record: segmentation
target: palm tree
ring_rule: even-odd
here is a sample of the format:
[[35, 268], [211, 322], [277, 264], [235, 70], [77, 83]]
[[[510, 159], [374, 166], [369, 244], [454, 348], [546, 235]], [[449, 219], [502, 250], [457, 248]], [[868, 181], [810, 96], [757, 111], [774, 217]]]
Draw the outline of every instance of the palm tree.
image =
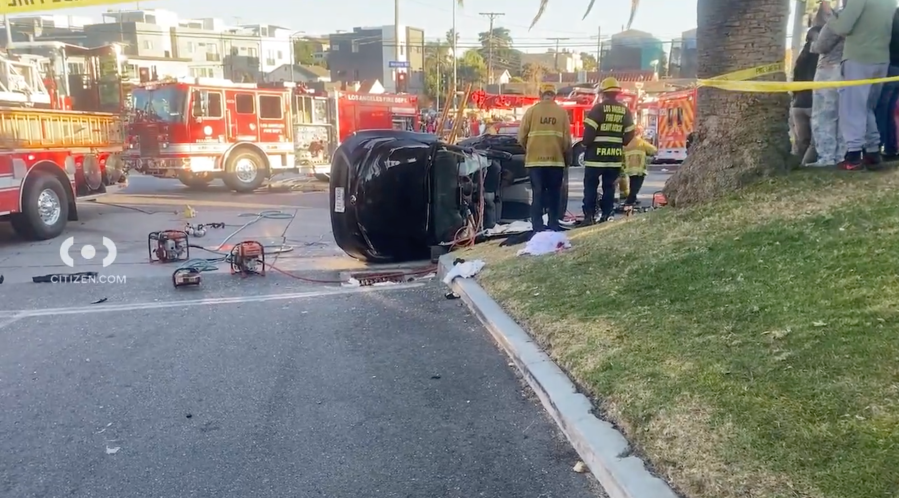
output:
[[[531, 24], [530, 28], [534, 27], [544, 13], [549, 3], [549, 0], [541, 0], [537, 13]], [[639, 0], [631, 0], [631, 9], [628, 23], [627, 24], [627, 29], [630, 29], [634, 19], [639, 4]], [[589, 0], [587, 9], [582, 19], [585, 19], [591, 12], [596, 0]], [[464, 7], [464, 0], [457, 0], [459, 7]]]
[[[698, 94], [695, 139], [687, 160], [669, 180], [664, 189], [670, 203], [675, 206], [684, 206], [706, 202], [767, 176], [786, 171], [796, 162], [790, 155], [788, 122], [789, 114], [789, 97], [787, 93], [741, 93], [701, 87]], [[782, 0], [698, 0], [697, 54], [699, 79], [710, 78], [739, 70], [785, 60], [787, 25], [790, 12], [789, 3]], [[785, 74], [781, 73], [761, 79], [785, 81]]]

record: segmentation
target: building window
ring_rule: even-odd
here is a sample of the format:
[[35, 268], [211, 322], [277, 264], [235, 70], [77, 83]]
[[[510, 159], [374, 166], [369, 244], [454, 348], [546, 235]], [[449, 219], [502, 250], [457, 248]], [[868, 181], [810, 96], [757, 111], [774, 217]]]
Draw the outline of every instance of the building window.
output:
[[258, 57], [258, 52], [256, 48], [249, 48], [248, 51], [248, 56], [251, 57]]
[[357, 41], [353, 41], [352, 44], [351, 51], [354, 53], [358, 53], [359, 51], [359, 44]]
[[274, 119], [272, 120], [282, 119], [282, 101], [280, 96], [260, 95], [259, 98], [259, 118], [262, 119]]
[[191, 54], [195, 52], [196, 48], [195, 42], [189, 41], [185, 43], [185, 49], [187, 53]]
[[237, 47], [231, 47], [231, 55], [234, 56], [238, 56], [239, 54], [239, 48]]
[[330, 51], [338, 52], [340, 49], [340, 44], [335, 44], [331, 46]]
[[84, 63], [76, 62], [71, 62], [67, 64], [68, 73], [74, 75], [80, 75], [85, 74], [85, 67]]
[[152, 50], [153, 48], [153, 44], [151, 40], [144, 40], [143, 45], [144, 49], [148, 50]]
[[283, 56], [283, 52], [281, 51], [277, 51], [277, 59], [280, 60], [284, 58]]
[[401, 44], [399, 48], [400, 50], [400, 56], [404, 56], [405, 54], [405, 47], [402, 45]]
[[237, 114], [255, 114], [255, 110], [254, 99], [253, 95], [249, 94], [235, 94], [235, 109]]

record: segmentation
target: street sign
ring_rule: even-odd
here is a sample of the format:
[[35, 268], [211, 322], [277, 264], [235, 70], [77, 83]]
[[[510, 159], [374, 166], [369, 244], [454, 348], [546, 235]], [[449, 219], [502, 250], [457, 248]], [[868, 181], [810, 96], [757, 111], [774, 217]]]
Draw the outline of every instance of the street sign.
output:
[[409, 68], [410, 65], [408, 61], [389, 61], [388, 64], [389, 68]]

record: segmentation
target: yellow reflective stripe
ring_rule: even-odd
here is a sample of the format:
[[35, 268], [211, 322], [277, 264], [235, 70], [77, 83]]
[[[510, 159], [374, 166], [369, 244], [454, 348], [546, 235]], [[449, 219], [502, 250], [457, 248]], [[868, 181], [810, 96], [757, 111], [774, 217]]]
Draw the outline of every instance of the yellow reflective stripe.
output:
[[595, 129], [598, 129], [598, 123], [590, 118], [585, 118], [584, 123], [589, 126]]
[[598, 136], [594, 138], [594, 143], [623, 143], [623, 138], [619, 137], [603, 136]]
[[607, 167], [620, 168], [624, 165], [620, 162], [614, 162], [592, 161], [584, 161], [584, 166], [597, 167]]
[[543, 136], [549, 136], [561, 138], [563, 137], [563, 133], [558, 131], [546, 130], [536, 130], [528, 133], [527, 135], [528, 137]]
[[540, 162], [526, 163], [525, 166], [526, 168], [531, 167], [565, 167], [566, 165], [564, 161], [559, 162], [555, 161], [551, 162]]
[[624, 129], [624, 133], [628, 133], [635, 130], [635, 125], [630, 125]]

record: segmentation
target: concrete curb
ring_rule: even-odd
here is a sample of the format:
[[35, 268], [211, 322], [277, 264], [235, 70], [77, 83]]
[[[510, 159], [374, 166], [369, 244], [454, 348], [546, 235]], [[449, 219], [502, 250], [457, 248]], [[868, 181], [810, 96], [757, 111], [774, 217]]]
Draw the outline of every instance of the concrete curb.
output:
[[[647, 470], [643, 461], [633, 456], [621, 456], [630, 454], [630, 444], [611, 424], [593, 416], [593, 405], [587, 397], [579, 393], [576, 387], [564, 372], [499, 305], [475, 280], [457, 278], [451, 285], [452, 290], [457, 293], [488, 330], [496, 342], [503, 348], [536, 393], [544, 407], [611, 498], [678, 498], [673, 490], [662, 480], [654, 476]], [[441, 279], [453, 265], [456, 255], [448, 254], [439, 258], [439, 273]]]

